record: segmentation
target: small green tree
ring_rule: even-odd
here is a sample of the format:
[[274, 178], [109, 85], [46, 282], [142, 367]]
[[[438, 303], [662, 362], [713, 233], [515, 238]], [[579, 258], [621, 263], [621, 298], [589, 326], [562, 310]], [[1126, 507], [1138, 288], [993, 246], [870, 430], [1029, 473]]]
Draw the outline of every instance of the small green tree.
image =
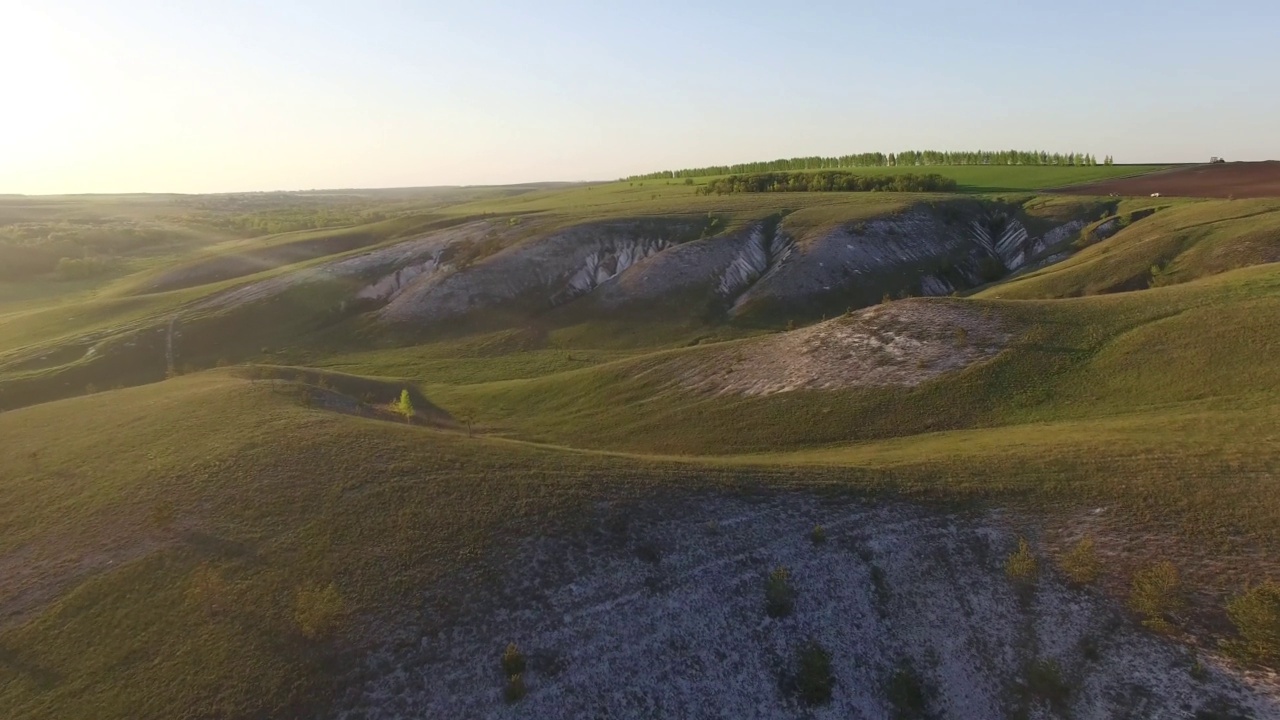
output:
[[395, 404], [395, 411], [405, 417], [406, 421], [411, 421], [415, 411], [413, 405], [408, 389], [403, 389], [398, 400]]
[[1028, 582], [1033, 581], [1037, 571], [1037, 561], [1030, 548], [1028, 541], [1024, 538], [1019, 538], [1017, 550], [1008, 556], [1005, 565], [1006, 574], [1014, 580]]
[[1143, 616], [1143, 624], [1151, 629], [1166, 633], [1172, 629], [1167, 617], [1181, 610], [1184, 605], [1179, 574], [1175, 565], [1168, 561], [1163, 561], [1138, 571], [1133, 577], [1129, 603], [1133, 610]]
[[1227, 606], [1228, 615], [1240, 635], [1240, 639], [1228, 646], [1234, 653], [1248, 660], [1264, 662], [1280, 662], [1280, 583], [1269, 581], [1247, 589], [1244, 593], [1230, 601]]

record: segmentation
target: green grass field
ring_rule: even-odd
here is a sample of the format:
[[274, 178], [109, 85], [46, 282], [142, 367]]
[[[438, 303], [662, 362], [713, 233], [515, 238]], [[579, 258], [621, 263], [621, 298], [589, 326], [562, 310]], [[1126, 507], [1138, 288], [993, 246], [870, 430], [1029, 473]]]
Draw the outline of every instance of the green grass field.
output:
[[[924, 504], [1009, 508], [1054, 537], [1092, 519], [1118, 588], [1129, 568], [1158, 556], [1178, 560], [1207, 620], [1188, 620], [1185, 631], [1212, 641], [1222, 636], [1221, 602], [1247, 582], [1280, 577], [1280, 375], [1275, 372], [1280, 335], [1280, 202], [1156, 200], [1117, 201], [1110, 236], [1087, 241], [1067, 260], [956, 297], [894, 301], [919, 312], [950, 303], [1002, 324], [1010, 338], [990, 360], [913, 385], [797, 391], [750, 397], [689, 389], [679, 373], [767, 344], [775, 335], [764, 328], [710, 327], [664, 317], [512, 329], [415, 344], [372, 342], [360, 326], [315, 329], [304, 292], [232, 324], [216, 339], [228, 347], [276, 345], [258, 360], [295, 369], [212, 368], [132, 387], [37, 403], [0, 413], [0, 713], [23, 718], [295, 717], [321, 709], [365, 637], [405, 610], [433, 582], [491, 582], [485, 562], [502, 557], [512, 539], [575, 524], [594, 503], [709, 488], [795, 488], [907, 497]], [[0, 359], [49, 352], [48, 366], [81, 362], [83, 338], [154, 320], [211, 293], [471, 217], [519, 216], [553, 225], [583, 218], [720, 215], [731, 225], [786, 210], [795, 233], [891, 212], [939, 197], [797, 195], [704, 197], [680, 183], [644, 182], [382, 200], [403, 214], [371, 224], [212, 242], [153, 256], [141, 270], [94, 284], [0, 283]], [[1031, 218], [1068, 218], [1107, 200], [1033, 195], [1036, 190], [1152, 168], [941, 168], [971, 192], [1019, 200]], [[93, 200], [94, 207], [28, 200], [9, 216], [42, 223], [101, 211], [163, 217], [160, 200]], [[451, 415], [454, 423], [414, 424], [348, 412], [364, 400], [380, 406], [407, 388]], [[333, 633], [308, 636], [304, 600], [332, 583], [341, 599]], [[159, 277], [230, 257], [242, 274], [148, 291]], [[42, 366], [0, 374], [0, 388], [22, 375], [54, 371]], [[325, 376], [309, 367], [362, 377]]]

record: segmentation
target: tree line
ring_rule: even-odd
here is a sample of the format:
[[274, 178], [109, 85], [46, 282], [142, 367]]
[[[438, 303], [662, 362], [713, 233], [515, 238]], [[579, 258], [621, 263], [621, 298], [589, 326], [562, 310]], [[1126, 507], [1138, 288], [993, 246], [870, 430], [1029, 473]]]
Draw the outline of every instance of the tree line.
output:
[[738, 174], [714, 180], [698, 188], [698, 194], [713, 194], [786, 192], [948, 192], [956, 190], [956, 181], [937, 174], [909, 174], [866, 176], [840, 171]]
[[733, 174], [830, 170], [861, 167], [909, 167], [979, 165], [1080, 166], [1112, 165], [1114, 161], [1108, 154], [1100, 164], [1094, 155], [1086, 153], [1051, 153], [1043, 151], [922, 151], [910, 150], [897, 153], [864, 153], [829, 157], [813, 156], [729, 165], [709, 166], [631, 176], [624, 180], [633, 181], [701, 177]]

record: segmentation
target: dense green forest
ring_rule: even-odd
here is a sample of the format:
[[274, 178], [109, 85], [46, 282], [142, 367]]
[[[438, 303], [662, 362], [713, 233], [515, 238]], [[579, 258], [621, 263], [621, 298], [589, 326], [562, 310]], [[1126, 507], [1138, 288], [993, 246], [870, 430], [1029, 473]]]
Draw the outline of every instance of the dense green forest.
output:
[[702, 194], [756, 193], [769, 192], [949, 192], [957, 189], [957, 181], [937, 174], [918, 175], [910, 174], [875, 176], [863, 176], [841, 171], [825, 171], [809, 173], [762, 173], [730, 176], [714, 180], [697, 191]]
[[[899, 167], [977, 165], [1087, 166], [1095, 166], [1099, 164], [1094, 155], [1083, 153], [1050, 153], [1042, 151], [913, 151], [894, 153], [866, 153], [829, 157], [813, 156], [729, 165], [692, 168], [674, 171], [664, 171], [628, 177], [629, 181], [698, 177], [750, 173], [826, 170], [860, 167]], [[1106, 156], [1102, 164], [1109, 165], [1113, 163], [1111, 156]]]

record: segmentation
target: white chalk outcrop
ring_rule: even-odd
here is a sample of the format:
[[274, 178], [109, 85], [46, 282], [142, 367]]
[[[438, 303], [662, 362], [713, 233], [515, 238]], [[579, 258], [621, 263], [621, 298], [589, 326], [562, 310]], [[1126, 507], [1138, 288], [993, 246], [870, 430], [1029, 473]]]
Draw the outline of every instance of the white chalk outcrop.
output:
[[205, 299], [200, 307], [225, 308], [268, 299], [306, 283], [337, 283], [335, 294], [350, 293], [341, 306], [375, 311], [377, 318], [392, 325], [427, 329], [487, 314], [491, 323], [513, 324], [576, 302], [588, 312], [606, 313], [625, 307], [653, 308], [667, 302], [667, 310], [727, 318], [745, 318], [757, 314], [801, 317], [877, 304], [884, 295], [943, 295], [975, 286], [1040, 258], [1078, 232], [1083, 223], [1074, 220], [1036, 236], [1012, 213], [974, 203], [943, 210], [921, 205], [896, 214], [833, 226], [794, 237], [785, 220], [759, 221], [706, 238], [703, 219], [676, 218], [587, 222], [551, 230], [546, 225], [472, 222], [335, 261], [249, 283]]
[[913, 386], [996, 356], [1012, 336], [999, 317], [984, 314], [973, 306], [959, 301], [916, 299], [883, 304], [796, 330], [711, 347], [683, 356], [659, 370], [663, 375], [674, 378], [685, 388], [717, 394], [756, 396], [801, 390], [836, 390], [854, 387]]
[[[1279, 717], [1276, 688], [1253, 685], [1227, 667], [1143, 630], [1116, 603], [1059, 582], [1047, 562], [1035, 587], [1021, 594], [1004, 572], [1004, 561], [1017, 538], [998, 514], [950, 515], [902, 504], [869, 504], [793, 493], [766, 499], [700, 495], [601, 510], [596, 531], [530, 539], [483, 585], [448, 577], [365, 659], [333, 714], [343, 720], [417, 717], [496, 718], [892, 718], [917, 688], [927, 718], [1072, 718]], [[834, 682], [829, 704], [806, 708], [787, 688], [799, 647], [812, 639], [829, 651]], [[526, 697], [513, 704], [504, 703], [500, 655], [511, 641], [526, 655]], [[765, 612], [765, 577], [777, 566], [788, 567], [795, 598], [791, 615], [773, 619]], [[823, 524], [827, 542], [813, 544], [809, 530]]]

